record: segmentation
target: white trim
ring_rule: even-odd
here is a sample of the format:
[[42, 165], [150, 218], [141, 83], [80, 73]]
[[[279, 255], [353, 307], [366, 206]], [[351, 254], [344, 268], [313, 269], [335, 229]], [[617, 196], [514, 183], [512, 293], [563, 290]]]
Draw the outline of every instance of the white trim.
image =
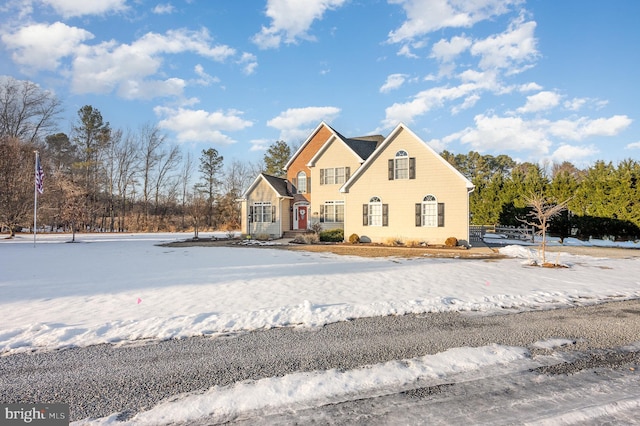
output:
[[[265, 180], [267, 184], [276, 195], [279, 198], [286, 198], [291, 199], [294, 197], [288, 196], [282, 196], [271, 184], [264, 176], [261, 172], [252, 183], [245, 191], [242, 196], [239, 200], [247, 200], [248, 194], [252, 192], [258, 184], [261, 179]], [[285, 180], [287, 179], [282, 179]]]
[[[302, 202], [297, 202], [293, 204], [293, 212], [292, 210], [293, 218], [293, 230], [308, 229], [309, 229], [310, 224], [309, 213], [311, 209], [310, 203], [305, 201], [300, 201]], [[299, 226], [298, 215], [297, 209], [302, 206], [306, 206], [307, 208], [307, 227], [305, 228], [300, 228]]]
[[379, 157], [382, 152], [391, 142], [398, 133], [402, 130], [407, 131], [410, 135], [423, 144], [425, 148], [450, 169], [457, 176], [464, 181], [467, 189], [471, 190], [476, 187], [452, 165], [441, 156], [407, 127], [402, 123], [400, 123], [375, 150], [361, 166], [353, 173], [348, 181], [340, 188], [340, 192], [344, 193], [348, 193], [350, 188], [369, 167]]
[[292, 156], [283, 168], [286, 172], [297, 157], [305, 148], [308, 144], [319, 131], [323, 126], [327, 127], [331, 132], [333, 136], [337, 136], [334, 130], [325, 122], [321, 121], [320, 123], [310, 135], [300, 146], [296, 152]]
[[315, 167], [315, 164], [319, 159], [327, 150], [331, 144], [335, 140], [339, 140], [356, 158], [361, 165], [365, 160], [360, 157], [343, 139], [338, 136], [334, 134], [328, 139], [314, 155], [305, 166], [310, 167]]

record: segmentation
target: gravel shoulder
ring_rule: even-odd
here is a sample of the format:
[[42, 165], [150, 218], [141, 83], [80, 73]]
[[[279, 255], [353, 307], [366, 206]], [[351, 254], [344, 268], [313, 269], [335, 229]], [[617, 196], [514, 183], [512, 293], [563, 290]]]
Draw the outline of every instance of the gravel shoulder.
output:
[[[44, 353], [20, 354], [0, 357], [0, 399], [5, 403], [61, 402], [71, 404], [71, 421], [91, 417], [103, 417], [117, 412], [125, 419], [138, 412], [152, 407], [164, 399], [186, 392], [202, 391], [216, 385], [227, 385], [244, 380], [281, 376], [295, 372], [333, 369], [352, 369], [365, 365], [438, 353], [454, 347], [477, 347], [494, 343], [528, 347], [534, 357], [549, 352], [535, 346], [534, 342], [554, 338], [567, 339], [573, 343], [557, 349], [563, 351], [619, 353], [618, 348], [637, 342], [640, 335], [640, 299], [590, 306], [504, 315], [482, 316], [459, 313], [443, 313], [365, 318], [332, 324], [317, 328], [283, 328], [251, 332], [214, 338], [200, 337], [151, 343], [142, 341], [123, 347], [103, 345]], [[608, 358], [598, 364], [606, 367]], [[637, 361], [637, 353], [630, 358]]]

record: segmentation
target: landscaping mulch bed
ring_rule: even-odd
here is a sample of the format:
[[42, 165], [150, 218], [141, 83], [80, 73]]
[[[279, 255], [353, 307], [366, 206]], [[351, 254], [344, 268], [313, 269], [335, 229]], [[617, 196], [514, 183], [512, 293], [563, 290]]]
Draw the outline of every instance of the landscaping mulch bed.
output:
[[217, 247], [221, 246], [243, 248], [249, 247], [254, 248], [263, 248], [322, 253], [331, 253], [339, 255], [366, 257], [388, 257], [411, 258], [422, 258], [426, 257], [437, 258], [483, 259], [495, 259], [505, 257], [496, 250], [486, 247], [479, 247], [475, 248], [435, 246], [419, 247], [389, 246], [368, 243], [362, 244], [336, 243], [306, 244], [295, 244], [272, 242], [262, 244], [258, 242], [247, 243], [239, 240], [213, 239], [202, 238], [197, 240], [187, 240], [165, 244], [163, 246], [176, 247], [196, 246], [211, 247]]

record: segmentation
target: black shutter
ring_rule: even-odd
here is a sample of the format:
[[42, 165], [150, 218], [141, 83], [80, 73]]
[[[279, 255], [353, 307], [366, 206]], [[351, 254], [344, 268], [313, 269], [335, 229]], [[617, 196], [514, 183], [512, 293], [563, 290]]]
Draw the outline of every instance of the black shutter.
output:
[[419, 227], [422, 226], [422, 204], [420, 203], [416, 203], [415, 206], [415, 226]]
[[311, 191], [311, 176], [308, 176], [307, 179], [307, 191], [305, 192], [310, 193]]
[[445, 225], [444, 217], [445, 211], [445, 207], [444, 203], [438, 203], [438, 227], [444, 227]]
[[321, 223], [325, 222], [325, 207], [324, 205], [320, 205], [320, 221]]
[[297, 177], [293, 177], [295, 178], [292, 178], [293, 190], [292, 192], [295, 194], [298, 193], [297, 188]]
[[388, 162], [388, 180], [394, 180], [394, 161], [393, 159], [389, 159]]
[[348, 179], [349, 181], [350, 175], [350, 167], [345, 167], [345, 183]]
[[325, 181], [324, 176], [325, 169], [320, 169], [320, 185], [324, 185]]
[[368, 204], [363, 204], [363, 226], [368, 226]]
[[272, 218], [272, 222], [276, 222], [276, 206], [272, 206], [271, 208]]
[[409, 158], [409, 179], [415, 179], [416, 175], [416, 170], [415, 166], [416, 164], [415, 157], [411, 157], [413, 158]]
[[253, 206], [249, 206], [249, 210], [248, 221], [249, 223], [253, 222], [254, 207]]
[[382, 207], [382, 226], [388, 226], [388, 204], [383, 204]]

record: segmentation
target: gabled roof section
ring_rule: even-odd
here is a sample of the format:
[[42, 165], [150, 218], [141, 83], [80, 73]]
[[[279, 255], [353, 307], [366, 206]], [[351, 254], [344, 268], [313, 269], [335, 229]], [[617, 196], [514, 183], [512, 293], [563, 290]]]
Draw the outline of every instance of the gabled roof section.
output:
[[359, 163], [364, 163], [367, 158], [374, 152], [376, 147], [385, 138], [380, 135], [368, 136], [353, 138], [346, 138], [335, 130], [335, 135], [331, 136], [311, 159], [306, 166], [313, 167], [318, 159], [322, 156], [332, 142], [338, 140], [344, 143], [353, 153], [356, 157]]
[[285, 172], [298, 156], [305, 148], [318, 132], [324, 127], [328, 128], [335, 136], [339, 137], [339, 135], [336, 131], [323, 121], [322, 121], [309, 136], [300, 146], [298, 149], [291, 157], [284, 167]]
[[248, 194], [253, 191], [260, 181], [263, 180], [267, 182], [267, 183], [278, 196], [284, 198], [294, 198], [290, 190], [288, 181], [283, 178], [277, 177], [263, 173], [260, 173], [253, 182], [242, 195], [242, 199], [246, 199]]
[[374, 136], [369, 136], [353, 138], [350, 138], [344, 141], [363, 161], [369, 158], [369, 157], [375, 150], [379, 144], [381, 144], [384, 139], [383, 135], [372, 135]]
[[382, 142], [377, 144], [375, 150], [357, 170], [353, 173], [348, 181], [340, 188], [340, 192], [345, 193], [349, 191], [349, 189], [369, 167], [380, 155], [383, 150], [390, 144], [393, 139], [399, 132], [404, 131], [408, 132], [413, 137], [424, 145], [424, 148], [430, 152], [456, 175], [465, 182], [466, 188], [470, 191], [474, 189], [475, 187], [471, 181], [470, 181], [461, 173], [447, 161], [402, 123], [400, 123]]

